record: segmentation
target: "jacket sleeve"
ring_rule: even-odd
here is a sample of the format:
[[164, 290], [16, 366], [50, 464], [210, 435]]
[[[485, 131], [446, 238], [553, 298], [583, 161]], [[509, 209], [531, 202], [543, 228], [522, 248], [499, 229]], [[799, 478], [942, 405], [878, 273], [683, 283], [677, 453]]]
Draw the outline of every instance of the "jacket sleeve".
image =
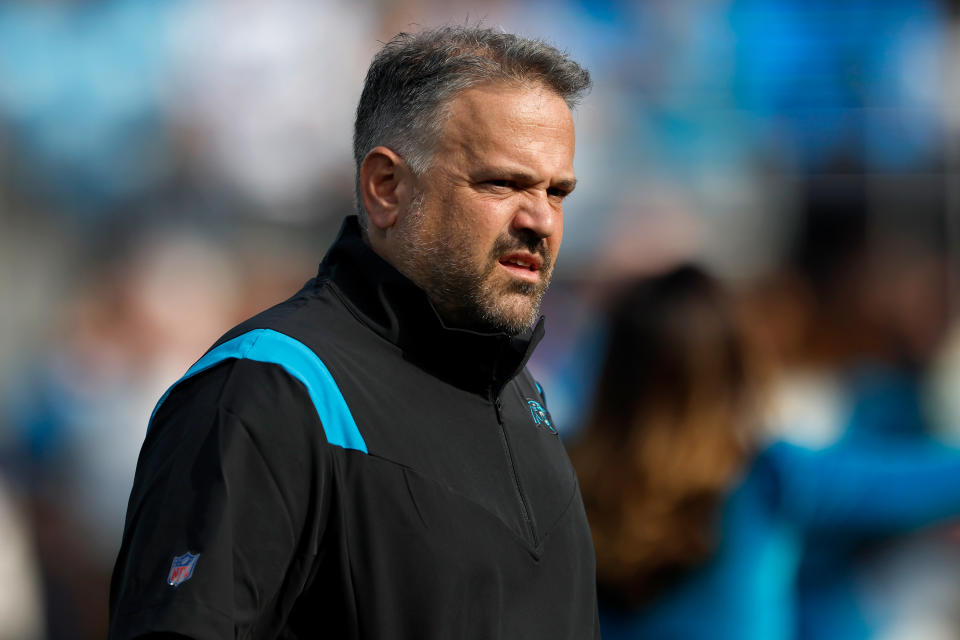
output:
[[121, 640], [151, 633], [170, 632], [201, 640], [243, 637], [260, 629], [281, 628], [291, 606], [307, 582], [327, 515], [330, 464], [329, 451], [318, 416], [303, 386], [277, 365], [240, 360], [226, 362], [179, 384], [156, 412], [142, 448], [127, 513], [122, 545], [112, 578], [110, 639]]
[[960, 450], [932, 443], [914, 443], [893, 449], [864, 449], [849, 447], [837, 447], [816, 451], [778, 442], [760, 456], [757, 467], [764, 473], [785, 515], [808, 529], [826, 529], [856, 533], [898, 533], [960, 516]]

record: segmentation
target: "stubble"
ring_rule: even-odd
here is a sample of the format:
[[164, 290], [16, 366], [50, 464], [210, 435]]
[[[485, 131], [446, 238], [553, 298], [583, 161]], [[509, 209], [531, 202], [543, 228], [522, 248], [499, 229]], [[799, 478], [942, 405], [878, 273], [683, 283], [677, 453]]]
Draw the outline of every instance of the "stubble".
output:
[[[499, 237], [480, 266], [469, 260], [472, 253], [463, 234], [442, 234], [426, 228], [421, 197], [417, 196], [414, 201], [403, 225], [397, 229], [404, 274], [425, 290], [445, 321], [454, 326], [484, 332], [502, 332], [512, 336], [522, 333], [537, 320], [542, 299], [548, 287], [554, 259], [544, 241], [530, 234], [519, 237], [506, 235]], [[528, 250], [542, 257], [539, 282], [531, 283], [511, 278], [505, 282], [497, 274], [499, 257], [517, 250]]]

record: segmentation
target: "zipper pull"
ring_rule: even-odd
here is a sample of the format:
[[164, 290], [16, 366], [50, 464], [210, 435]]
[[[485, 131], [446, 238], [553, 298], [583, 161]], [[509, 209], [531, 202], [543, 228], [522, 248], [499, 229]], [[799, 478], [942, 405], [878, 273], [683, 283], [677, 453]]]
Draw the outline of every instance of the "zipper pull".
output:
[[496, 397], [494, 400], [494, 406], [498, 422], [498, 423], [502, 424], [503, 420], [502, 419], [502, 406], [500, 398]]

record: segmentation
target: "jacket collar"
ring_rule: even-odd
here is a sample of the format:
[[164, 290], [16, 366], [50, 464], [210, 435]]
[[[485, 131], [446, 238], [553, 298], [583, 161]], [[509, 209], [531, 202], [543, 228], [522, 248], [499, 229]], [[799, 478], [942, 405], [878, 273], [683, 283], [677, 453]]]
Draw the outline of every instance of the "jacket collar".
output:
[[379, 256], [363, 241], [357, 216], [350, 216], [345, 219], [337, 239], [323, 259], [318, 276], [318, 282], [329, 281], [364, 324], [381, 336], [401, 349], [404, 357], [457, 387], [492, 398], [498, 395], [503, 386], [523, 369], [544, 332], [542, 316], [531, 329], [517, 336], [510, 336], [504, 333], [486, 333], [446, 326], [425, 292]]

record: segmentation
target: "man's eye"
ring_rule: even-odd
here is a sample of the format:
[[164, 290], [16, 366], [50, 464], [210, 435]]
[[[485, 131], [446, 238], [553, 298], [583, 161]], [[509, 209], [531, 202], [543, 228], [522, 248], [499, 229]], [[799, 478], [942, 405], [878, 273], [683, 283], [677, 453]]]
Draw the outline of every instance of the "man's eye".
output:
[[570, 193], [563, 189], [551, 187], [547, 189], [548, 196], [560, 199], [564, 198]]
[[504, 179], [495, 179], [493, 180], [489, 180], [485, 183], [491, 187], [500, 188], [512, 188], [513, 184], [510, 180]]

